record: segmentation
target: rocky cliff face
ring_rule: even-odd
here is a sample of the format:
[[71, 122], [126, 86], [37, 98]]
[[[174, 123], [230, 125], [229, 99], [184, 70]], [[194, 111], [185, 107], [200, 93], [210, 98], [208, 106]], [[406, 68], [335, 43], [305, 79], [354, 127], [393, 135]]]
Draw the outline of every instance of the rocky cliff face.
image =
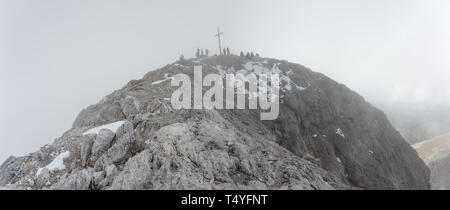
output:
[[430, 168], [431, 172], [431, 176], [430, 180], [432, 189], [439, 190], [450, 190], [450, 133], [445, 135], [444, 135], [427, 140], [413, 145], [416, 150], [421, 158], [425, 161], [426, 165]]
[[[361, 96], [321, 74], [312, 71], [300, 65], [273, 59], [255, 58], [251, 59], [235, 56], [215, 56], [206, 58], [179, 61], [148, 73], [142, 79], [131, 81], [124, 87], [103, 98], [100, 102], [81, 111], [72, 128], [54, 142], [25, 157], [12, 157], [0, 166], [0, 185], [7, 189], [351, 189], [355, 188], [370, 189], [429, 189], [429, 170], [415, 152], [389, 123], [384, 114], [366, 102]], [[193, 76], [193, 65], [203, 65], [203, 75], [210, 73], [235, 73], [266, 72], [279, 73], [281, 77], [280, 112], [278, 119], [271, 121], [260, 121], [259, 110], [173, 110], [169, 99], [175, 87], [170, 87], [170, 78], [179, 72]]]

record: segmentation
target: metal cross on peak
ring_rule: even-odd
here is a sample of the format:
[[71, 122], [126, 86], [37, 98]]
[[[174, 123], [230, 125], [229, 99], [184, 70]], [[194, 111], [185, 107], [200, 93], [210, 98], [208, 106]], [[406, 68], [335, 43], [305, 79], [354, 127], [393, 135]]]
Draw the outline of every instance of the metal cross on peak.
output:
[[221, 41], [220, 36], [223, 35], [223, 32], [220, 32], [219, 26], [217, 29], [217, 33], [218, 34], [214, 35], [218, 37], [219, 49], [219, 55], [223, 54], [222, 53], [221, 45]]

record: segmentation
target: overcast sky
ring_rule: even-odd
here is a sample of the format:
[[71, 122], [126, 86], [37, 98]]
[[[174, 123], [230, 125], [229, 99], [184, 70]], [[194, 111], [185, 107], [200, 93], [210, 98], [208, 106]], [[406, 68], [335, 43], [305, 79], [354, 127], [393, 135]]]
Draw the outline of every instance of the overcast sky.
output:
[[263, 56], [283, 59], [302, 64], [323, 73], [355, 90], [375, 105], [391, 104], [418, 105], [426, 107], [441, 106], [450, 106], [450, 40], [450, 0], [298, 0], [286, 1], [206, 0], [202, 1], [140, 0], [0, 0], [0, 163], [10, 155], [22, 155], [35, 151], [45, 144], [50, 143], [68, 129], [81, 109], [97, 102], [104, 96], [121, 87], [132, 79], [139, 79], [147, 72], [176, 60], [182, 54], [192, 58], [196, 48], [209, 48], [214, 54], [218, 50], [214, 35], [218, 25], [224, 31], [223, 46], [229, 46], [233, 53], [252, 50]]

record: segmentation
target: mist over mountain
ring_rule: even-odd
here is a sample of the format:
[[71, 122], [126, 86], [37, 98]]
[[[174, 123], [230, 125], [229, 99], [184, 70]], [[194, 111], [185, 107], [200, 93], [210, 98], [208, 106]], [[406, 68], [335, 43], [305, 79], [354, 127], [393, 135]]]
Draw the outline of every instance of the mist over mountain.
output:
[[383, 104], [379, 106], [387, 115], [393, 125], [411, 145], [429, 139], [446, 134], [450, 131], [450, 110], [448, 105], [439, 105], [431, 106], [424, 104], [399, 103], [397, 104]]
[[[214, 34], [219, 25], [224, 32], [223, 45], [248, 51], [254, 50], [265, 56], [284, 59], [305, 65], [346, 85], [366, 98], [371, 103], [384, 110], [382, 103], [399, 104], [406, 109], [414, 104], [449, 105], [450, 93], [447, 80], [450, 76], [450, 41], [450, 11], [450, 1], [401, 0], [397, 1], [386, 0], [372, 1], [348, 0], [337, 1], [327, 0], [280, 0], [275, 3], [271, 0], [214, 0], [181, 1], [177, 0], [155, 1], [134, 1], [102, 0], [92, 1], [17, 0], [13, 1], [0, 1], [0, 96], [3, 100], [0, 104], [0, 161], [6, 160], [10, 152], [16, 155], [25, 155], [52, 141], [69, 128], [78, 111], [125, 83], [174, 60], [181, 54], [193, 57], [195, 48], [209, 48], [212, 54], [217, 54], [217, 40]], [[26, 132], [21, 125], [25, 123]]]
[[[0, 2], [0, 149], [0, 189], [298, 189], [431, 189], [449, 189], [449, 175], [450, 90], [448, 81], [450, 77], [450, 0], [380, 0], [376, 1], [338, 0], [245, 0], [144, 1], [98, 0], [94, 1], [16, 0]], [[279, 119], [263, 123], [259, 118], [262, 110], [176, 110], [170, 100], [170, 81], [177, 72], [192, 75], [194, 64], [203, 66], [204, 73], [281, 72], [282, 97]], [[231, 55], [220, 55], [216, 31], [219, 25], [222, 33], [221, 46], [231, 50]], [[262, 56], [239, 56], [239, 50], [258, 52]], [[198, 48], [207, 49], [209, 54], [192, 58]], [[182, 53], [187, 58], [177, 60]]]

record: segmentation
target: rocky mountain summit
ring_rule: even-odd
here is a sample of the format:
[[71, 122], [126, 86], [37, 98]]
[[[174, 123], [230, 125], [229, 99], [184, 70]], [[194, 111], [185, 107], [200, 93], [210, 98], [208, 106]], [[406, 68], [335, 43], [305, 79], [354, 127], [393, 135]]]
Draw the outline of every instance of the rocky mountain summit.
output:
[[[249, 58], [230, 55], [224, 55], [178, 61], [146, 74], [142, 79], [133, 81], [82, 111], [75, 120], [72, 128], [51, 144], [43, 146], [40, 150], [23, 157], [11, 157], [0, 166], [0, 186], [4, 189], [90, 189], [94, 190], [111, 189], [429, 189], [429, 170], [417, 154], [391, 125], [383, 113], [369, 104], [360, 96], [346, 87], [319, 73], [314, 72], [303, 66], [285, 61], [259, 57]], [[193, 77], [194, 65], [202, 65], [204, 74], [212, 74], [264, 72], [280, 74], [280, 113], [276, 120], [260, 121], [259, 110], [240, 109], [208, 110], [173, 109], [170, 102], [171, 93], [178, 87], [170, 87], [170, 81], [175, 74], [184, 73]]]
[[450, 190], [450, 133], [444, 135], [427, 140], [413, 145], [413, 148], [415, 148], [421, 158], [425, 161], [426, 165], [430, 168], [431, 172], [430, 183], [431, 181], [431, 188], [435, 190]]

